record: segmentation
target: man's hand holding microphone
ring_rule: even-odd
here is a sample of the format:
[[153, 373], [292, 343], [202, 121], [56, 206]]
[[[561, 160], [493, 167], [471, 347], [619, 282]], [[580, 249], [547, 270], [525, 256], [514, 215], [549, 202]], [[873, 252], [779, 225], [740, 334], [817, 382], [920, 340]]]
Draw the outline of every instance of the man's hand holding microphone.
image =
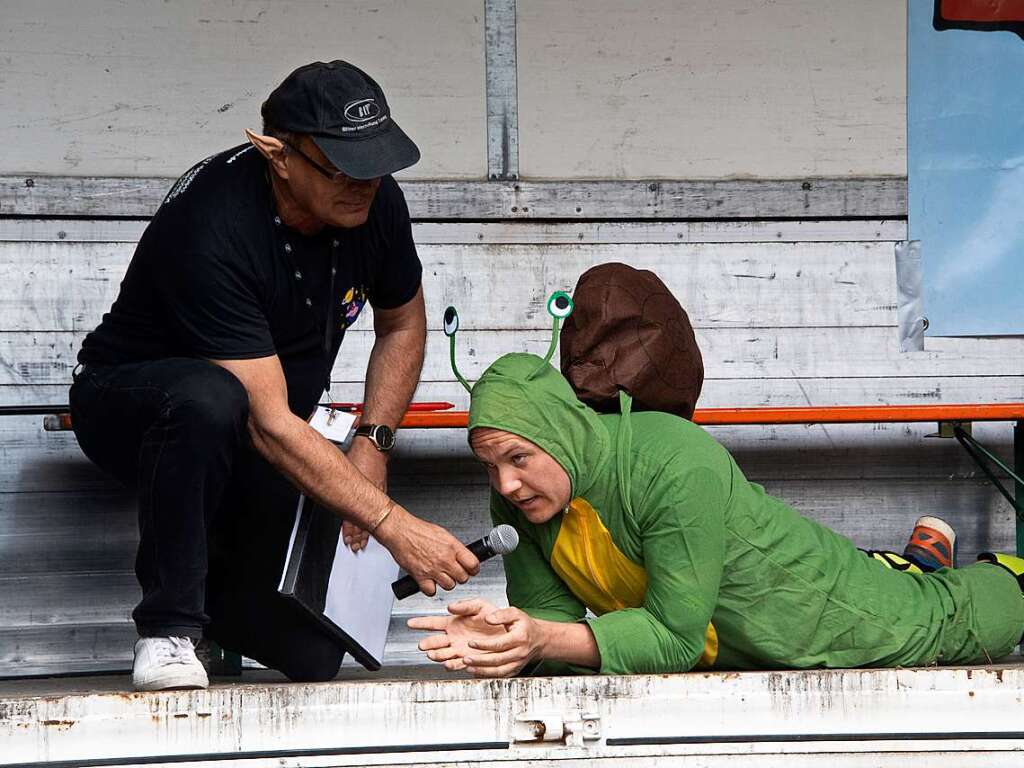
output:
[[[497, 555], [505, 555], [515, 550], [519, 542], [518, 532], [511, 525], [500, 525], [495, 527], [485, 536], [466, 545], [466, 549], [475, 557], [478, 562], [486, 560]], [[426, 594], [433, 596], [433, 592], [426, 592], [418, 582], [414, 575], [410, 573], [392, 583], [392, 589], [397, 599], [401, 600], [414, 594], [418, 591], [422, 591]], [[478, 566], [473, 575], [479, 571]]]
[[417, 585], [418, 589], [428, 596], [436, 594], [436, 585], [449, 591], [459, 584], [463, 584], [479, 572], [480, 560], [469, 549], [442, 527], [416, 517], [392, 500], [392, 508], [374, 529], [373, 534]]

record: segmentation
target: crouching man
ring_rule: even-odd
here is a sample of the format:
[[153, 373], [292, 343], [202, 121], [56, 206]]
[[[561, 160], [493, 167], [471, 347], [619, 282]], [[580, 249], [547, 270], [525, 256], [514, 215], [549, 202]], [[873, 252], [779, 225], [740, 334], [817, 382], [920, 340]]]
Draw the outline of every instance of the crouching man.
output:
[[[204, 636], [303, 682], [336, 676], [343, 650], [276, 593], [299, 489], [342, 517], [346, 542], [358, 549], [373, 534], [428, 593], [464, 582], [478, 570], [478, 560], [444, 529], [418, 518], [386, 496], [387, 459], [396, 428], [416, 387], [423, 359], [425, 324], [421, 273], [404, 196], [391, 174], [418, 161], [420, 151], [395, 123], [379, 85], [354, 65], [338, 61], [306, 65], [289, 75], [264, 103], [262, 133], [248, 132], [249, 143], [202, 160], [176, 182], [144, 233], [111, 310], [83, 343], [70, 395], [74, 431], [88, 458], [137, 490], [140, 542], [135, 566], [143, 597], [132, 614], [138, 629], [132, 684], [139, 690], [206, 686], [209, 680], [193, 649]], [[323, 393], [346, 330], [367, 301], [373, 306], [375, 342], [368, 364], [361, 429], [346, 457], [306, 423]]]

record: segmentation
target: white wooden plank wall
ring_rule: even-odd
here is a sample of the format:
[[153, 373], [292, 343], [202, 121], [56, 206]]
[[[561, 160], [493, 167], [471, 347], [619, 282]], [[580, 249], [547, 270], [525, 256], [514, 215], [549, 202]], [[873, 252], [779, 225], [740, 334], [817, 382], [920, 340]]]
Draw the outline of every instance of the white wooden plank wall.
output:
[[[571, 289], [578, 274], [592, 264], [615, 260], [658, 271], [689, 311], [705, 355], [706, 377], [701, 406], [931, 403], [1024, 400], [1024, 343], [1019, 339], [928, 339], [926, 352], [900, 355], [896, 338], [893, 241], [904, 236], [904, 223], [881, 221], [790, 223], [540, 224], [417, 224], [430, 323], [427, 362], [417, 398], [467, 404], [450, 371], [439, 318], [446, 303], [457, 304], [462, 321], [458, 353], [463, 372], [472, 380], [497, 356], [513, 349], [544, 353], [551, 329], [542, 301], [552, 289]], [[131, 495], [99, 475], [78, 452], [72, 434], [43, 432], [38, 417], [0, 418], [0, 675], [126, 666], [133, 632], [127, 617], [138, 595], [131, 569], [136, 534]], [[960, 533], [965, 561], [983, 547], [1012, 547], [1012, 513], [952, 441], [926, 438], [935, 425], [720, 427], [713, 433], [732, 450], [748, 475], [801, 510], [871, 547], [899, 547], [916, 515], [933, 512], [950, 518]], [[77, 345], [114, 298], [141, 222], [20, 221], [0, 225], [0, 404], [64, 402]], [[402, 504], [470, 539], [486, 529], [486, 486], [459, 433], [452, 431], [404, 432], [394, 464], [393, 491]], [[394, 664], [414, 660], [412, 636], [401, 627], [407, 614], [440, 610], [445, 601], [473, 592], [502, 599], [501, 567], [492, 562], [472, 587], [435, 600], [421, 597], [399, 604], [388, 658]], [[337, 399], [360, 399], [362, 368], [371, 343], [369, 315], [350, 331], [332, 378]], [[975, 434], [1009, 458], [1010, 425], [978, 425]]]

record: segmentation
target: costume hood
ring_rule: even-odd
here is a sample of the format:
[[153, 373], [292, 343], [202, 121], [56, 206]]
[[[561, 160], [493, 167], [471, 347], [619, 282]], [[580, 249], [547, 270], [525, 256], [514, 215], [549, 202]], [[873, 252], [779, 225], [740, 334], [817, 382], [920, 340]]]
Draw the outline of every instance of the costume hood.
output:
[[472, 388], [469, 418], [469, 432], [478, 427], [489, 427], [513, 433], [534, 443], [556, 460], [567, 473], [571, 481], [573, 497], [585, 494], [599, 476], [601, 467], [609, 460], [611, 453], [609, 432], [596, 412], [580, 401], [566, 379], [552, 366], [536, 355], [521, 353], [503, 355], [490, 366]]

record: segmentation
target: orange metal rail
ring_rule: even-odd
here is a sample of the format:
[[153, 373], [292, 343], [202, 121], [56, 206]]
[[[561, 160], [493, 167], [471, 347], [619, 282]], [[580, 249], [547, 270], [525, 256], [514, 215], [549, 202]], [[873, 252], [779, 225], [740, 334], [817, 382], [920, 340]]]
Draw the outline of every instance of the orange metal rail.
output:
[[[893, 406], [880, 405], [873, 406], [802, 407], [780, 408], [766, 407], [697, 409], [692, 420], [696, 423], [709, 426], [718, 425], [853, 423], [914, 422], [1024, 421], [1024, 403], [990, 405], [954, 404], [947, 405]], [[464, 411], [445, 411], [441, 412], [408, 412], [400, 424], [406, 428], [466, 428], [469, 414]]]

